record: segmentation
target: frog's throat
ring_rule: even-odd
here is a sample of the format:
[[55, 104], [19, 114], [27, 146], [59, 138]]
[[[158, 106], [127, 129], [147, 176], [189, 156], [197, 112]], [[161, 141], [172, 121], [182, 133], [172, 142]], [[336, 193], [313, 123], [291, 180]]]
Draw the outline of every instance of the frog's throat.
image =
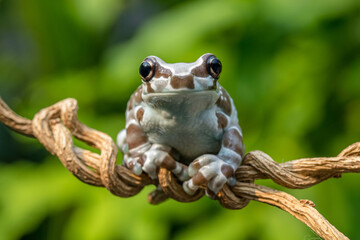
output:
[[149, 96], [161, 96], [180, 95], [186, 95], [186, 94], [190, 95], [209, 94], [214, 94], [219, 95], [220, 93], [219, 89], [203, 90], [191, 90], [186, 89], [182, 90], [170, 91], [162, 92], [142, 93], [143, 97]]
[[161, 109], [169, 111], [186, 112], [196, 112], [204, 110], [213, 107], [216, 103], [220, 96], [220, 92], [216, 90], [202, 90], [200, 91], [178, 91], [174, 92], [154, 93], [143, 94], [142, 97], [145, 103], [149, 105], [153, 108]]
[[160, 99], [164, 100], [169, 99], [176, 99], [176, 98], [180, 99], [185, 98], [190, 99], [194, 99], [208, 97], [209, 99], [217, 101], [220, 96], [220, 91], [218, 90], [190, 90], [192, 91], [186, 90], [180, 90], [176, 91], [172, 91], [159, 93], [142, 93], [142, 99], [146, 102], [150, 101], [154, 99]]

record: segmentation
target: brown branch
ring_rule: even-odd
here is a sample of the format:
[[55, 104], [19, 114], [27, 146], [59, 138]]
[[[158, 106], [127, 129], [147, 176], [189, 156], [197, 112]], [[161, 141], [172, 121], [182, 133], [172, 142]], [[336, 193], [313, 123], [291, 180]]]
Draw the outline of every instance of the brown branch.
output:
[[299, 220], [303, 222], [313, 230], [317, 234], [325, 239], [347, 239], [347, 237], [340, 232], [332, 225], [314, 208], [314, 204], [308, 200], [306, 201], [298, 200], [289, 194], [266, 187], [253, 184], [249, 184], [237, 182], [237, 183], [232, 189], [236, 195], [240, 196], [247, 199], [254, 200], [272, 205], [280, 208], [283, 210], [288, 212]]
[[10, 128], [15, 131], [26, 136], [33, 137], [34, 137], [32, 129], [32, 124], [31, 120], [22, 117], [13, 112], [2, 99], [0, 96], [0, 121], [2, 122]]
[[[285, 162], [280, 164], [276, 162], [269, 156], [263, 152], [259, 151], [252, 151], [246, 155], [243, 165], [238, 168], [236, 172], [236, 178], [241, 181], [260, 179], [271, 179], [275, 182], [285, 187], [298, 189], [310, 187], [332, 177], [338, 177], [343, 173], [360, 172], [360, 154], [356, 155], [352, 154], [359, 148], [360, 143], [355, 143], [344, 150], [338, 157], [322, 158], [306, 158]], [[345, 155], [344, 151], [349, 151], [349, 155]]]
[[[120, 165], [116, 165], [117, 149], [112, 139], [106, 134], [90, 128], [78, 121], [77, 116], [77, 102], [73, 99], [66, 99], [38, 112], [32, 121], [22, 117], [13, 112], [3, 101], [0, 96], [0, 121], [15, 131], [30, 137], [36, 137], [50, 153], [57, 156], [66, 168], [79, 179], [88, 184], [105, 187], [114, 194], [121, 197], [129, 197], [137, 194], [146, 185], [153, 184], [157, 186], [156, 190], [149, 194], [148, 201], [153, 204], [157, 204], [165, 200], [169, 197], [182, 202], [196, 201], [204, 195], [204, 191], [201, 189], [191, 197], [183, 191], [182, 185], [176, 177], [167, 169], [160, 169], [157, 180], [152, 180], [146, 175], [136, 176], [128, 169]], [[269, 204], [283, 209], [307, 225], [323, 239], [348, 239], [333, 226], [314, 208], [314, 204], [308, 200], [298, 200], [289, 194], [266, 187], [253, 184], [256, 179], [271, 179], [279, 185], [289, 188], [306, 188], [312, 186], [332, 177], [340, 177], [342, 173], [360, 172], [360, 143], [355, 143], [342, 151], [337, 157], [300, 159], [286, 162], [279, 164], [266, 154], [260, 151], [249, 152], [244, 158], [243, 164], [237, 170], [235, 176], [238, 182], [231, 188], [226, 185], [216, 197], [222, 206], [231, 209], [240, 209], [244, 207], [252, 200]], [[91, 146], [100, 149], [101, 153], [99, 154], [73, 146], [72, 135]]]

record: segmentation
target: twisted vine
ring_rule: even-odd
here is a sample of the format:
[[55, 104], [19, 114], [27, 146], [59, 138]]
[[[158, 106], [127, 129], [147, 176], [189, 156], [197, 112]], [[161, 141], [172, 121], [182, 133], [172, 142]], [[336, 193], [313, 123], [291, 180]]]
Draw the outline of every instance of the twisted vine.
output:
[[[169, 198], [182, 202], [189, 202], [199, 200], [204, 194], [203, 188], [199, 190], [192, 196], [186, 195], [180, 182], [168, 169], [160, 168], [157, 180], [153, 180], [144, 174], [137, 176], [123, 166], [116, 164], [117, 149], [112, 139], [106, 134], [88, 127], [77, 120], [78, 105], [75, 99], [66, 99], [40, 111], [30, 120], [22, 117], [13, 112], [0, 97], [0, 121], [13, 130], [21, 134], [38, 139], [50, 153], [57, 156], [65, 167], [74, 175], [83, 182], [91, 185], [105, 187], [112, 193], [120, 197], [131, 197], [140, 192], [144, 186], [151, 184], [162, 186], [148, 195], [148, 201], [153, 204], [157, 204]], [[287, 188], [300, 189], [310, 187], [332, 177], [338, 178], [343, 173], [360, 172], [360, 142], [356, 142], [345, 149], [337, 157], [321, 158], [307, 158], [290, 161], [279, 164], [262, 151], [253, 151], [246, 154], [242, 164], [237, 170], [235, 174], [237, 181], [234, 187], [225, 186], [217, 195], [217, 199], [223, 207], [230, 209], [240, 209], [244, 207], [252, 200], [269, 204], [283, 209], [308, 226], [323, 239], [349, 239], [340, 232], [323, 217], [315, 208], [314, 203], [308, 200], [299, 200], [284, 192], [267, 187], [254, 184], [255, 179], [270, 179], [278, 184]], [[100, 154], [74, 146], [72, 136], [100, 150]]]

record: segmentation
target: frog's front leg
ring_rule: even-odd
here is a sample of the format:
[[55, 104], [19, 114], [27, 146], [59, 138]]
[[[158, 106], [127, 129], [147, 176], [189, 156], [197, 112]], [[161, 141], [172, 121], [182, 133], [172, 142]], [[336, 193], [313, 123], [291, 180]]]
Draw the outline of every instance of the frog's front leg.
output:
[[156, 178], [159, 167], [162, 167], [172, 171], [181, 181], [189, 180], [189, 177], [186, 166], [182, 164], [177, 161], [170, 155], [171, 147], [165, 145], [159, 144], [152, 144], [150, 149], [144, 153], [143, 158], [144, 159], [143, 170], [148, 173], [151, 178]]
[[144, 171], [153, 179], [157, 178], [158, 168], [163, 167], [171, 171], [182, 181], [189, 179], [185, 166], [175, 160], [170, 153], [172, 149], [168, 146], [160, 144], [156, 144], [149, 142], [148, 138], [142, 129], [139, 123], [138, 111], [143, 111], [142, 108], [137, 108], [130, 111], [127, 117], [128, 123], [125, 130], [122, 130], [117, 137], [117, 143], [124, 155], [124, 162], [127, 167], [133, 171], [136, 175], [140, 175]]
[[157, 178], [158, 170], [161, 167], [165, 168], [171, 171], [182, 181], [188, 180], [189, 178], [186, 167], [180, 163], [175, 160], [170, 154], [171, 148], [167, 146], [158, 144], [151, 144], [151, 147], [144, 146], [141, 148], [133, 149], [129, 150], [129, 153], [125, 155], [124, 159], [126, 166], [132, 170], [136, 175], [140, 175], [143, 171], [147, 173], [151, 178], [155, 179]]
[[242, 134], [240, 128], [236, 123], [224, 130], [224, 133], [222, 141], [222, 147], [217, 155], [207, 154], [201, 156], [194, 160], [190, 165], [188, 171], [189, 175], [193, 178], [183, 183], [184, 190], [191, 195], [201, 186], [199, 185], [207, 184], [207, 194], [211, 196], [218, 193], [224, 185], [232, 176], [237, 168], [241, 163], [244, 151], [244, 146], [242, 140]]

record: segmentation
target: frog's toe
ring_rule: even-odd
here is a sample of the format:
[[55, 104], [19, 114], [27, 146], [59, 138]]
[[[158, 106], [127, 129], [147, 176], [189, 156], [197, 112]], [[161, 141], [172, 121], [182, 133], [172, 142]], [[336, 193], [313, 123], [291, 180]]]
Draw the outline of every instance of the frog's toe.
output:
[[143, 168], [142, 166], [143, 171], [147, 173], [152, 179], [156, 179], [157, 177], [157, 171], [159, 167], [159, 159], [161, 159], [161, 153], [163, 152], [156, 150], [150, 150], [146, 152], [145, 152], [143, 156], [144, 161]]
[[196, 186], [192, 183], [192, 179], [189, 180], [184, 182], [183, 183], [183, 190], [189, 195], [194, 195], [194, 194], [198, 188], [198, 186]]
[[142, 170], [148, 174], [152, 179], [156, 179], [157, 177], [157, 171], [158, 167], [156, 165], [153, 161], [145, 161], [144, 166], [143, 164]]
[[208, 165], [199, 169], [195, 175], [193, 175], [191, 179], [187, 181], [186, 180], [183, 184], [184, 191], [190, 195], [192, 195], [198, 190], [201, 185], [204, 185], [208, 183], [211, 179], [215, 177], [216, 173], [216, 172], [211, 170], [213, 169]]
[[127, 167], [128, 168], [136, 175], [141, 175], [142, 171], [142, 166], [141, 164], [142, 160], [137, 158], [132, 158], [125, 156], [124, 161]]
[[137, 163], [136, 162], [133, 168], [133, 170], [134, 174], [139, 176], [139, 174], [140, 176], [142, 172], [142, 168], [141, 164]]
[[216, 194], [221, 190], [227, 181], [227, 179], [223, 174], [219, 174], [213, 178], [208, 184], [208, 189], [212, 192]]

